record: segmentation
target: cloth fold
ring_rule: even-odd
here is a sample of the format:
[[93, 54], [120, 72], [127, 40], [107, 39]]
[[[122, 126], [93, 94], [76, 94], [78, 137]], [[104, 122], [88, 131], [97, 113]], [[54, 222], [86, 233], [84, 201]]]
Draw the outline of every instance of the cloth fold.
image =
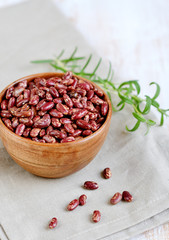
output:
[[[10, 240], [46, 240], [61, 239], [65, 240], [102, 239], [108, 240], [112, 239], [123, 240], [168, 221], [169, 217], [169, 149], [169, 138], [167, 129], [154, 127], [146, 137], [142, 128], [133, 134], [125, 133], [123, 129], [130, 118], [129, 114], [130, 108], [120, 113], [113, 114], [111, 127], [105, 143], [98, 155], [88, 166], [73, 175], [60, 179], [45, 179], [34, 176], [24, 170], [12, 160], [0, 141], [0, 197], [1, 201], [0, 208], [0, 221]], [[47, 65], [36, 65], [30, 64], [30, 60], [49, 58], [62, 49], [66, 49], [68, 55], [78, 45], [80, 55], [94, 52], [84, 39], [71, 25], [68, 21], [57, 9], [51, 1], [32, 0], [15, 6], [0, 10], [0, 30], [1, 36], [0, 43], [0, 90], [2, 90], [6, 85], [20, 77], [39, 72], [52, 71]], [[121, 202], [114, 206], [110, 205], [109, 201], [116, 191], [130, 190], [135, 200], [130, 203]], [[67, 212], [65, 208], [70, 201], [84, 193], [89, 197], [86, 205], [78, 208], [72, 212]], [[93, 192], [85, 190], [81, 187], [86, 180], [93, 180], [99, 183], [99, 189]], [[92, 212], [98, 208], [102, 214], [102, 220], [97, 224], [92, 223], [90, 219]], [[58, 227], [52, 231], [47, 229], [48, 221], [55, 215], [58, 219]], [[110, 167], [112, 171], [112, 178], [108, 180], [103, 179], [99, 173], [106, 167]], [[103, 63], [102, 74], [106, 73], [107, 65]], [[97, 54], [93, 54], [97, 60]]]

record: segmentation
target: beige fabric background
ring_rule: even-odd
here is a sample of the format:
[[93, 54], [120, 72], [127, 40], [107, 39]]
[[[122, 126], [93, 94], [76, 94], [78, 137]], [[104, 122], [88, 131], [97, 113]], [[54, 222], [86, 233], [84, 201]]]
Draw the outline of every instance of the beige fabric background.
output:
[[[42, 239], [40, 240], [67, 239], [79, 240], [88, 239], [126, 239], [145, 230], [165, 222], [169, 220], [168, 202], [169, 192], [169, 148], [168, 133], [165, 128], [154, 128], [148, 136], [144, 136], [144, 128], [133, 134], [125, 133], [123, 130], [126, 124], [130, 122], [128, 111], [121, 113], [113, 114], [111, 128], [106, 142], [98, 155], [91, 164], [79, 172], [71, 176], [61, 179], [52, 180], [39, 178], [28, 173], [22, 169], [12, 161], [0, 143], [0, 197], [1, 201], [0, 208], [0, 221], [11, 240], [21, 240], [19, 239], [31, 240]], [[87, 55], [92, 50], [79, 34], [72, 27], [67, 21], [59, 12], [50, 1], [43, 1], [37, 0], [24, 3], [20, 5], [0, 10], [0, 31], [1, 35], [0, 42], [0, 91], [9, 83], [24, 75], [51, 70], [47, 66], [28, 64], [33, 59], [50, 57], [55, 53], [66, 47], [70, 53], [75, 46], [79, 46], [80, 53]], [[110, 198], [115, 192], [124, 190], [125, 188], [132, 192], [135, 200], [131, 203], [121, 203], [113, 207], [108, 203]], [[88, 197], [88, 204], [82, 208], [70, 213], [65, 210], [67, 203], [71, 200], [77, 197], [82, 193], [86, 193]], [[101, 187], [94, 192], [85, 191], [81, 186], [83, 182], [90, 179], [97, 181]], [[100, 172], [108, 165], [113, 171], [113, 176], [110, 181], [106, 181], [100, 177]], [[100, 209], [102, 213], [102, 221], [97, 224], [93, 224], [90, 220], [91, 213], [96, 209]], [[53, 216], [57, 216], [59, 220], [58, 228], [52, 231], [47, 229], [48, 220]], [[102, 67], [102, 72], [108, 69]]]

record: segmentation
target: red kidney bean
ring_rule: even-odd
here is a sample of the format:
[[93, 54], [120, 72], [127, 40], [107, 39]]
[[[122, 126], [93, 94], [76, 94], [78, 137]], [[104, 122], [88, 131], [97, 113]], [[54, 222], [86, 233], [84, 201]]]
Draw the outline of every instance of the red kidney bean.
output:
[[91, 102], [97, 105], [103, 104], [104, 101], [101, 99], [96, 95], [91, 99]]
[[[20, 109], [20, 111], [28, 111], [30, 108], [30, 106], [28, 104], [24, 104]], [[34, 105], [33, 107], [32, 105], [31, 108], [31, 109], [35, 109]]]
[[72, 123], [72, 121], [68, 118], [61, 118], [60, 120], [61, 124]]
[[29, 90], [31, 90], [35, 87], [34, 82], [29, 82], [28, 85]]
[[[69, 92], [74, 91], [75, 90], [73, 86], [68, 86], [66, 91]], [[69, 93], [68, 94], [69, 96]]]
[[63, 114], [66, 115], [70, 112], [69, 111], [66, 106], [61, 103], [58, 103], [56, 106], [57, 110]]
[[87, 196], [84, 194], [80, 196], [79, 199], [79, 205], [80, 205], [82, 206], [86, 204]]
[[38, 89], [36, 93], [40, 98], [44, 98], [46, 93], [44, 93], [46, 92], [40, 89]]
[[79, 204], [79, 200], [77, 199], [72, 200], [68, 205], [67, 208], [68, 211], [71, 211], [75, 209]]
[[99, 127], [99, 126], [94, 120], [90, 120], [92, 121], [89, 121], [91, 128], [92, 131], [97, 131]]
[[59, 96], [59, 94], [55, 87], [50, 87], [49, 90], [50, 93], [53, 97], [58, 98]]
[[68, 71], [67, 71], [64, 76], [63, 79], [71, 79], [73, 76], [72, 72]]
[[67, 86], [71, 85], [75, 82], [74, 81], [73, 79], [66, 79], [62, 81], [62, 85], [63, 84]]
[[88, 112], [89, 118], [89, 119], [93, 120], [97, 119], [97, 114], [95, 113]]
[[83, 106], [81, 102], [80, 104], [80, 99], [78, 99], [72, 98], [72, 101], [75, 108], [83, 108]]
[[92, 181], [86, 181], [84, 184], [84, 188], [90, 190], [94, 190], [99, 188], [97, 187], [99, 187], [97, 183]]
[[69, 96], [72, 98], [77, 98], [78, 97], [78, 93], [74, 90], [70, 92], [69, 91]]
[[[30, 100], [28, 99], [23, 99], [19, 101], [16, 106], [19, 107], [23, 106], [24, 104], [25, 106], [25, 102], [26, 103]], [[16, 104], [13, 103], [13, 105], [11, 105], [12, 107]], [[12, 98], [11, 97], [11, 99], [12, 99]]]
[[103, 116], [107, 116], [106, 115], [108, 111], [108, 104], [105, 102], [103, 102], [101, 106], [101, 113]]
[[91, 125], [87, 122], [81, 119], [80, 119], [76, 121], [76, 123], [80, 128], [85, 129], [91, 129]]
[[53, 99], [53, 101], [55, 104], [62, 103], [62, 98], [57, 98]]
[[63, 98], [67, 106], [71, 108], [73, 107], [73, 103], [69, 96], [66, 94], [65, 95], [64, 93]]
[[41, 108], [41, 111], [47, 111], [51, 110], [54, 106], [54, 103], [52, 102], [47, 102], [44, 104], [43, 105]]
[[19, 123], [21, 123], [25, 125], [26, 126], [31, 127], [33, 124], [33, 120], [32, 120], [29, 118], [19, 118]]
[[[16, 105], [19, 101], [23, 100], [24, 97], [22, 93], [20, 96], [16, 98]], [[14, 96], [13, 98], [15, 99]]]
[[87, 101], [87, 105], [86, 109], [91, 112], [96, 112], [96, 109], [92, 103], [93, 102]]
[[84, 97], [86, 94], [86, 90], [79, 88], [77, 88], [76, 91], [77, 93]]
[[51, 134], [49, 133], [53, 131], [53, 127], [50, 125], [46, 130], [46, 134], [49, 135]]
[[12, 127], [15, 128], [19, 125], [19, 122], [18, 118], [16, 118], [12, 120]]
[[60, 141], [61, 143], [65, 143], [75, 141], [75, 138], [71, 136], [66, 138], [65, 138]]
[[71, 115], [81, 110], [80, 108], [71, 108], [69, 111], [68, 115]]
[[104, 95], [102, 90], [98, 89], [95, 87], [94, 90], [94, 92], [97, 96], [102, 97], [104, 96], [102, 95]]
[[15, 133], [20, 136], [22, 136], [23, 133], [25, 129], [25, 125], [23, 124], [19, 124], [16, 129]]
[[86, 82], [81, 82], [83, 83], [78, 83], [77, 86], [78, 87], [81, 89], [83, 89], [87, 91], [91, 90], [90, 89], [90, 85]]
[[81, 109], [83, 110], [80, 110], [72, 115], [71, 118], [73, 120], [75, 120], [83, 118], [88, 112], [86, 109]]
[[52, 111], [51, 109], [49, 113], [52, 117], [61, 118], [63, 117], [63, 113], [60, 112], [55, 109], [52, 109]]
[[7, 110], [8, 108], [8, 99], [7, 101], [6, 99], [2, 101], [1, 104], [1, 109], [3, 110]]
[[82, 133], [83, 136], [88, 136], [92, 134], [93, 132], [90, 130], [84, 130]]
[[49, 224], [49, 228], [52, 229], [56, 227], [57, 225], [57, 218], [52, 218], [52, 219]]
[[19, 117], [30, 117], [32, 113], [31, 109], [27, 111], [21, 111], [19, 112], [15, 111], [14, 114], [11, 112], [11, 108], [10, 111], [14, 116]]
[[39, 89], [44, 91], [49, 92], [49, 88], [45, 87], [39, 87]]
[[6, 99], [10, 99], [13, 93], [14, 89], [14, 87], [11, 87], [7, 89], [6, 94]]
[[99, 210], [95, 210], [93, 213], [92, 217], [92, 221], [96, 223], [100, 221], [101, 219], [101, 214]]
[[96, 106], [95, 107], [97, 113], [101, 113], [101, 107], [98, 105]]
[[21, 87], [26, 88], [27, 86], [27, 80], [24, 80], [18, 83], [18, 87]]
[[[55, 86], [56, 89], [58, 90], [63, 89], [67, 89], [67, 86], [64, 85], [60, 83], [56, 83]], [[60, 91], [59, 92], [60, 94]]]
[[40, 78], [39, 83], [40, 85], [45, 87], [47, 84], [47, 82], [45, 78]]
[[52, 95], [48, 92], [46, 94], [46, 100], [50, 102], [54, 100], [53, 99]]
[[36, 95], [37, 95], [37, 88], [35, 87], [31, 89], [31, 91], [30, 98], [31, 98]]
[[46, 103], [45, 99], [41, 100], [38, 104], [37, 103], [36, 110], [40, 110], [42, 106]]
[[41, 129], [40, 133], [39, 131], [39, 136], [42, 138], [45, 134], [46, 136], [46, 132], [45, 129]]
[[76, 137], [80, 136], [82, 132], [82, 130], [81, 129], [77, 129], [73, 131], [75, 132], [72, 134], [71, 135], [71, 136]]
[[60, 138], [61, 132], [62, 131], [56, 130], [52, 130], [52, 132], [51, 130], [49, 134], [54, 137], [59, 138]]
[[73, 122], [72, 126], [75, 130], [76, 129], [78, 128], [76, 124], [74, 123]]
[[44, 128], [49, 126], [51, 122], [50, 116], [47, 114], [45, 114], [43, 118], [40, 119], [35, 122], [34, 123], [34, 127], [40, 128]]
[[62, 96], [67, 93], [67, 90], [65, 89], [59, 89], [58, 91], [61, 96]]
[[76, 79], [75, 77], [74, 80], [72, 84], [72, 87], [75, 88], [76, 88], [78, 81], [77, 77]]
[[30, 90], [29, 89], [25, 89], [24, 92], [24, 99], [29, 99], [30, 97]]
[[15, 87], [13, 92], [13, 96], [16, 97], [17, 97], [26, 89], [23, 87], [18, 87], [20, 86], [16, 87]]
[[46, 111], [38, 111], [38, 115], [42, 117], [43, 116], [48, 112]]
[[[15, 101], [16, 103], [15, 97], [11, 97], [9, 100], [8, 105], [8, 109], [9, 109], [15, 106]], [[19, 107], [21, 106], [16, 106]]]
[[29, 136], [31, 129], [32, 128], [26, 128], [23, 133], [23, 136], [27, 138]]
[[87, 107], [87, 98], [86, 97], [82, 97], [80, 100], [81, 104], [82, 102], [83, 108], [85, 108]]
[[46, 83], [47, 88], [48, 87], [55, 86], [55, 85], [57, 82], [55, 78], [51, 78], [47, 80]]
[[31, 105], [36, 106], [39, 102], [39, 96], [37, 95], [35, 95], [31, 97], [29, 103]]
[[60, 119], [54, 118], [51, 119], [52, 125], [53, 127], [57, 128], [61, 127], [61, 124], [59, 120]]
[[33, 137], [37, 137], [38, 136], [41, 129], [39, 128], [33, 128], [30, 133], [30, 135], [33, 139]]
[[1, 113], [1, 117], [8, 118], [12, 117], [11, 113], [7, 110], [2, 110]]
[[133, 201], [133, 197], [128, 191], [124, 191], [122, 194], [122, 199], [127, 202], [129, 202]]
[[[30, 118], [33, 119], [35, 115], [36, 116], [37, 115], [37, 111], [35, 107], [33, 106], [31, 106], [31, 114]], [[27, 104], [25, 104], [22, 108], [26, 107]]]
[[105, 168], [103, 172], [103, 175], [105, 179], [107, 179], [111, 178], [112, 175], [111, 170], [110, 168]]
[[34, 123], [39, 120], [40, 120], [40, 116], [36, 115], [33, 119], [33, 121]]
[[85, 115], [84, 120], [87, 122], [89, 122], [89, 115], [87, 115], [89, 114]]
[[11, 120], [9, 119], [4, 119], [4, 122], [7, 127], [12, 131], [13, 131], [13, 126], [12, 128]]
[[87, 99], [90, 100], [92, 99], [94, 95], [94, 91], [93, 90], [89, 90], [87, 93]]
[[53, 137], [49, 135], [44, 135], [43, 138], [44, 141], [45, 139], [45, 142], [50, 143], [56, 143], [56, 139]]
[[74, 129], [70, 123], [65, 123], [64, 126], [65, 129], [68, 133], [73, 134], [74, 133]]
[[96, 123], [99, 124], [99, 123], [103, 123], [105, 119], [103, 118], [105, 117], [100, 117], [102, 118], [97, 119]]
[[110, 203], [114, 205], [121, 201], [122, 200], [122, 196], [121, 193], [117, 192], [118, 193], [115, 193], [113, 197], [110, 199]]

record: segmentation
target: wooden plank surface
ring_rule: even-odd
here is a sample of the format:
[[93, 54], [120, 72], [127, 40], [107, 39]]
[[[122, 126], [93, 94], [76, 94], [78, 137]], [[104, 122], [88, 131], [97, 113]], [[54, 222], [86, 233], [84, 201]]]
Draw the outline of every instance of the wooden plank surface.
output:
[[165, 224], [154, 229], [147, 231], [146, 232], [139, 235], [135, 237], [130, 239], [131, 240], [169, 240], [169, 223], [168, 223], [166, 224]]

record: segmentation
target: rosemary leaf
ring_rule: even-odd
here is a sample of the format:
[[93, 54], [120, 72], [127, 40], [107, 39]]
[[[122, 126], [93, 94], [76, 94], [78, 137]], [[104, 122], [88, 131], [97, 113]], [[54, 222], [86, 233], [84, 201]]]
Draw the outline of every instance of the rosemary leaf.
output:
[[[31, 63], [41, 64], [43, 63], [47, 63], [57, 70], [63, 72], [72, 71], [73, 74], [79, 76], [84, 77], [96, 83], [102, 87], [107, 93], [111, 101], [113, 111], [117, 112], [122, 110], [128, 103], [133, 110], [132, 115], [137, 121], [134, 127], [130, 130], [126, 125], [126, 130], [130, 132], [136, 131], [139, 127], [141, 123], [146, 124], [147, 128], [146, 135], [149, 131], [150, 127], [155, 125], [157, 123], [152, 119], [147, 119], [147, 114], [151, 111], [151, 107], [154, 107], [159, 113], [161, 117], [160, 122], [160, 126], [162, 126], [164, 122], [164, 116], [169, 117], [169, 109], [164, 109], [160, 108], [160, 104], [158, 103], [157, 99], [160, 93], [160, 86], [155, 82], [151, 82], [150, 85], [156, 85], [156, 90], [154, 95], [152, 98], [146, 95], [144, 98], [141, 98], [139, 94], [140, 94], [141, 90], [138, 80], [132, 80], [126, 81], [120, 84], [116, 84], [112, 82], [114, 73], [111, 62], [109, 62], [109, 66], [108, 71], [106, 78], [101, 76], [97, 74], [97, 72], [101, 64], [102, 59], [100, 58], [97, 63], [92, 72], [87, 72], [86, 70], [92, 59], [92, 54], [89, 55], [89, 57], [83, 56], [76, 56], [78, 48], [76, 46], [70, 57], [66, 58], [62, 58], [65, 51], [64, 49], [60, 52], [58, 56], [53, 59], [37, 60], [31, 61]], [[114, 105], [114, 101], [113, 96], [116, 95], [120, 98], [119, 103], [116, 104], [116, 108]], [[140, 110], [141, 104], [145, 104], [144, 109]]]

